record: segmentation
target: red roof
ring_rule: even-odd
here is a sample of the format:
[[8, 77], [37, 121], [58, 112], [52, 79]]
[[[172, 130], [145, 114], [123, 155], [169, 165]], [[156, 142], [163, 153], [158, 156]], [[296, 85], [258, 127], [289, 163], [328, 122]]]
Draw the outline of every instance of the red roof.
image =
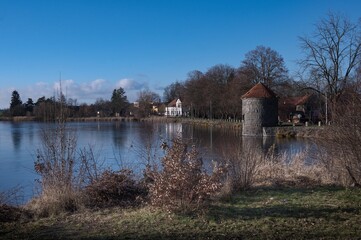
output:
[[263, 84], [262, 83], [258, 83], [253, 87], [246, 93], [241, 97], [242, 99], [247, 98], [277, 98], [277, 96], [273, 91]]
[[300, 105], [304, 105], [309, 99], [310, 95], [303, 95], [305, 96], [293, 97], [289, 97], [284, 99], [283, 98], [281, 102], [284, 104], [287, 104], [295, 106]]
[[176, 107], [176, 103], [178, 99], [175, 99], [173, 100], [166, 106], [171, 107]]

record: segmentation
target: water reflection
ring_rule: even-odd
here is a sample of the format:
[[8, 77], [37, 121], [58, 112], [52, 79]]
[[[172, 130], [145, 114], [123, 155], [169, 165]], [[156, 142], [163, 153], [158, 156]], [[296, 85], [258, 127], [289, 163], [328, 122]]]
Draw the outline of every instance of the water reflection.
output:
[[275, 138], [273, 137], [256, 137], [246, 136], [242, 136], [242, 143], [243, 149], [247, 149], [250, 147], [256, 152], [261, 155], [264, 155], [268, 153], [272, 150], [274, 149], [275, 143]]
[[183, 132], [183, 125], [180, 123], [166, 123], [165, 126], [165, 131], [166, 139], [171, 139], [175, 137], [176, 136], [182, 136]]
[[33, 124], [30, 124], [28, 130], [29, 143], [30, 142], [34, 142], [34, 129]]
[[[106, 166], [119, 168], [119, 164], [114, 163], [116, 158], [123, 161], [123, 167], [128, 167], [140, 174], [147, 164], [159, 164], [160, 157], [164, 156], [164, 152], [160, 147], [164, 141], [169, 143], [173, 138], [179, 136], [186, 141], [196, 146], [204, 163], [209, 165], [213, 160], [220, 161], [225, 155], [237, 151], [236, 146], [242, 146], [249, 145], [261, 154], [267, 153], [272, 147], [276, 154], [286, 153], [291, 159], [293, 155], [308, 149], [312, 149], [314, 143], [301, 139], [283, 139], [256, 137], [242, 137], [240, 129], [228, 129], [210, 128], [206, 126], [195, 126], [190, 124], [172, 123], [128, 122], [90, 122], [86, 123], [69, 123], [69, 128], [77, 131], [78, 141], [78, 148], [91, 146], [100, 151], [100, 156]], [[0, 162], [2, 166], [0, 170], [0, 190], [5, 186], [15, 186], [19, 184], [24, 185], [25, 181], [31, 188], [26, 190], [31, 193], [34, 174], [30, 173], [29, 169], [33, 169], [33, 159], [29, 153], [34, 153], [40, 144], [40, 133], [42, 129], [52, 128], [56, 126], [48, 123], [8, 123], [0, 122], [1, 135], [0, 150]]]
[[21, 146], [21, 143], [23, 134], [20, 127], [21, 127], [20, 123], [12, 123], [12, 132], [11, 130], [12, 135], [12, 139], [13, 145], [15, 150], [19, 150]]
[[113, 128], [112, 134], [113, 136], [113, 141], [114, 145], [116, 148], [124, 146], [125, 140], [126, 140], [124, 132], [126, 131], [126, 126], [120, 122], [118, 121], [114, 123]]
[[162, 156], [162, 152], [160, 147], [163, 141], [167, 141], [168, 135], [164, 129], [165, 125], [158, 123], [146, 123], [141, 127], [141, 131], [138, 131], [139, 135], [139, 143], [138, 154], [140, 158], [143, 165], [146, 166], [151, 165], [155, 165], [159, 164], [159, 160]]

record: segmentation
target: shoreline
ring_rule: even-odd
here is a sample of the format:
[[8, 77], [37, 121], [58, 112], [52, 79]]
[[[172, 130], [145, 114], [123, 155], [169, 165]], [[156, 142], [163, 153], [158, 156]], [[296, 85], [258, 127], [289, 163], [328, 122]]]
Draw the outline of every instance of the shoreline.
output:
[[[147, 118], [123, 117], [80, 117], [82, 118], [75, 117], [67, 118], [66, 122], [128, 122], [132, 121], [137, 122], [170, 123], [180, 123], [189, 124], [195, 126], [204, 127], [208, 128], [208, 127], [220, 129], [242, 130], [242, 122], [239, 120], [209, 119], [191, 118], [170, 117], [160, 116], [152, 116]], [[307, 138], [318, 138], [322, 137], [323, 133], [328, 127], [324, 126], [312, 125], [307, 126], [303, 125], [295, 125], [285, 124], [279, 126], [263, 128], [263, 137], [292, 138], [298, 137]], [[19, 122], [24, 122], [35, 121], [42, 122], [42, 121], [31, 116], [22, 116], [20, 117], [0, 117], [0, 121]]]

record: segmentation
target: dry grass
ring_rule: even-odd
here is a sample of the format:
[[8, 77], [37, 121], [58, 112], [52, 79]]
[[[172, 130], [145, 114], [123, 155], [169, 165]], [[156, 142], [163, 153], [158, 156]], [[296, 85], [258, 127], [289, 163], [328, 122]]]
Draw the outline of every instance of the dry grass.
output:
[[231, 194], [238, 191], [243, 190], [249, 189], [253, 184], [258, 173], [260, 164], [264, 161], [264, 156], [258, 153], [258, 149], [256, 149], [250, 144], [243, 145], [236, 144], [238, 145], [232, 145], [225, 149], [224, 154], [223, 161], [226, 162], [227, 170], [227, 178], [225, 181], [225, 185], [223, 189], [223, 194]]
[[54, 186], [50, 188], [43, 189], [42, 193], [38, 196], [33, 198], [30, 202], [25, 205], [25, 209], [35, 214], [36, 216], [41, 217], [55, 216], [60, 214], [64, 212], [73, 212], [82, 208], [83, 207], [82, 196], [80, 192], [77, 192], [65, 187], [58, 186]]
[[14, 221], [18, 220], [25, 211], [20, 207], [18, 207], [19, 203], [22, 202], [22, 188], [19, 186], [12, 188], [5, 191], [0, 192], [0, 222], [5, 222]]
[[256, 188], [233, 195], [229, 200], [215, 202], [210, 206], [209, 210], [202, 215], [189, 215], [169, 213], [148, 207], [137, 209], [112, 208], [96, 210], [88, 210], [30, 221], [0, 223], [0, 239], [358, 239], [361, 234], [361, 194], [360, 189], [347, 190], [335, 187], [319, 187], [306, 189], [300, 188]]
[[316, 156], [312, 164], [308, 163], [310, 159], [307, 149], [292, 156], [291, 160], [286, 153], [277, 156], [272, 149], [265, 155], [260, 149], [256, 149], [249, 145], [239, 145], [229, 148], [224, 155], [223, 159], [228, 165], [227, 177], [222, 192], [223, 198], [237, 192], [262, 186], [268, 186], [281, 187], [285, 186], [292, 187], [312, 187], [326, 185], [341, 185], [329, 170], [329, 166], [322, 161], [316, 159], [322, 156]]
[[283, 154], [279, 156], [276, 156], [270, 153], [264, 158], [264, 161], [257, 166], [257, 175], [254, 182], [254, 186], [282, 186], [284, 185], [296, 187], [312, 187], [316, 186], [337, 184], [330, 174], [326, 165], [320, 161], [311, 164], [307, 164], [307, 157], [309, 157], [306, 151], [295, 154], [291, 160], [289, 160], [287, 155]]

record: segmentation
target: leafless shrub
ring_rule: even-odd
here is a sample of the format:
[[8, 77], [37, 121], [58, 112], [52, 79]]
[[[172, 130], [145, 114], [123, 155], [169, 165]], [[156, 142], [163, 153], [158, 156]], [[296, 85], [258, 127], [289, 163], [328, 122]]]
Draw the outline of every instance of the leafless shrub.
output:
[[146, 123], [144, 128], [141, 132], [140, 138], [140, 142], [133, 142], [130, 148], [130, 151], [134, 152], [138, 157], [142, 166], [147, 167], [157, 165], [159, 157], [159, 147], [164, 140], [160, 133], [159, 126], [154, 123]]
[[317, 151], [314, 152], [313, 157], [321, 165], [325, 168], [325, 173], [324, 171], [323, 176], [327, 176], [328, 179], [331, 184], [346, 186], [349, 184], [349, 178], [347, 173], [340, 163], [339, 158], [339, 153], [335, 153], [334, 147], [334, 143], [329, 139], [325, 138], [317, 143]]
[[361, 97], [357, 94], [353, 94], [345, 99], [341, 99], [338, 106], [333, 110], [334, 114], [333, 124], [327, 130], [324, 143], [322, 146], [324, 150], [328, 152], [328, 158], [323, 160], [336, 179], [343, 185], [348, 186], [361, 186]]
[[258, 169], [260, 165], [264, 160], [264, 156], [257, 151], [258, 149], [254, 148], [251, 144], [237, 144], [228, 147], [223, 155], [228, 167], [227, 170], [227, 175], [226, 186], [229, 193], [247, 189], [253, 185]]
[[48, 129], [42, 133], [42, 146], [37, 152], [37, 158], [35, 164], [35, 170], [42, 177], [39, 181], [41, 185], [41, 193], [27, 204], [27, 208], [33, 212], [38, 216], [43, 216], [56, 215], [63, 212], [75, 211], [83, 207], [123, 206], [127, 206], [139, 204], [141, 200], [146, 194], [146, 190], [144, 186], [133, 179], [132, 173], [128, 170], [113, 171], [109, 170], [105, 170], [104, 161], [99, 160], [98, 154], [94, 152], [94, 148], [90, 146], [87, 148], [77, 149], [77, 138], [74, 131], [66, 127], [65, 122], [57, 125], [55, 129]]
[[86, 149], [86, 147], [79, 149], [78, 154], [80, 161], [79, 160], [80, 165], [78, 167], [77, 171], [78, 175], [77, 180], [78, 178], [78, 182], [77, 184], [81, 186], [86, 186], [98, 180], [101, 175], [105, 170], [106, 166], [105, 165], [105, 159], [101, 157], [100, 151], [95, 151], [93, 146], [89, 145]]
[[59, 186], [73, 188], [75, 163], [76, 159], [76, 153], [77, 137], [73, 131], [67, 131], [64, 124], [60, 124], [54, 129], [48, 129], [44, 130], [41, 136], [42, 138], [42, 147], [37, 150], [37, 158], [34, 166], [37, 173], [41, 174], [41, 182], [43, 190], [49, 187]]
[[147, 188], [139, 182], [134, 179], [130, 170], [126, 170], [116, 171], [106, 170], [94, 181], [89, 185], [85, 189], [86, 205], [93, 207], [126, 206], [134, 206], [138, 205], [142, 203], [147, 194]]
[[39, 215], [42, 216], [57, 214], [64, 211], [74, 211], [80, 207], [80, 199], [79, 192], [81, 180], [79, 178], [80, 174], [76, 174], [77, 160], [76, 150], [77, 140], [75, 132], [67, 130], [64, 122], [58, 124], [55, 129], [47, 129], [42, 132], [42, 146], [37, 152], [37, 158], [34, 164], [35, 171], [42, 177], [39, 181], [41, 184], [41, 194], [28, 203], [28, 208], [29, 208]]
[[198, 157], [198, 153], [194, 145], [188, 151], [188, 145], [178, 137], [173, 140], [171, 147], [164, 146], [166, 150], [166, 155], [161, 161], [161, 171], [156, 168], [152, 170], [148, 169], [146, 174], [150, 180], [149, 188], [150, 200], [152, 205], [160, 207], [170, 211], [179, 211], [184, 212], [198, 210], [220, 190], [222, 185], [221, 179], [225, 169], [222, 167], [214, 167], [212, 174], [207, 174], [202, 167], [202, 160]]

